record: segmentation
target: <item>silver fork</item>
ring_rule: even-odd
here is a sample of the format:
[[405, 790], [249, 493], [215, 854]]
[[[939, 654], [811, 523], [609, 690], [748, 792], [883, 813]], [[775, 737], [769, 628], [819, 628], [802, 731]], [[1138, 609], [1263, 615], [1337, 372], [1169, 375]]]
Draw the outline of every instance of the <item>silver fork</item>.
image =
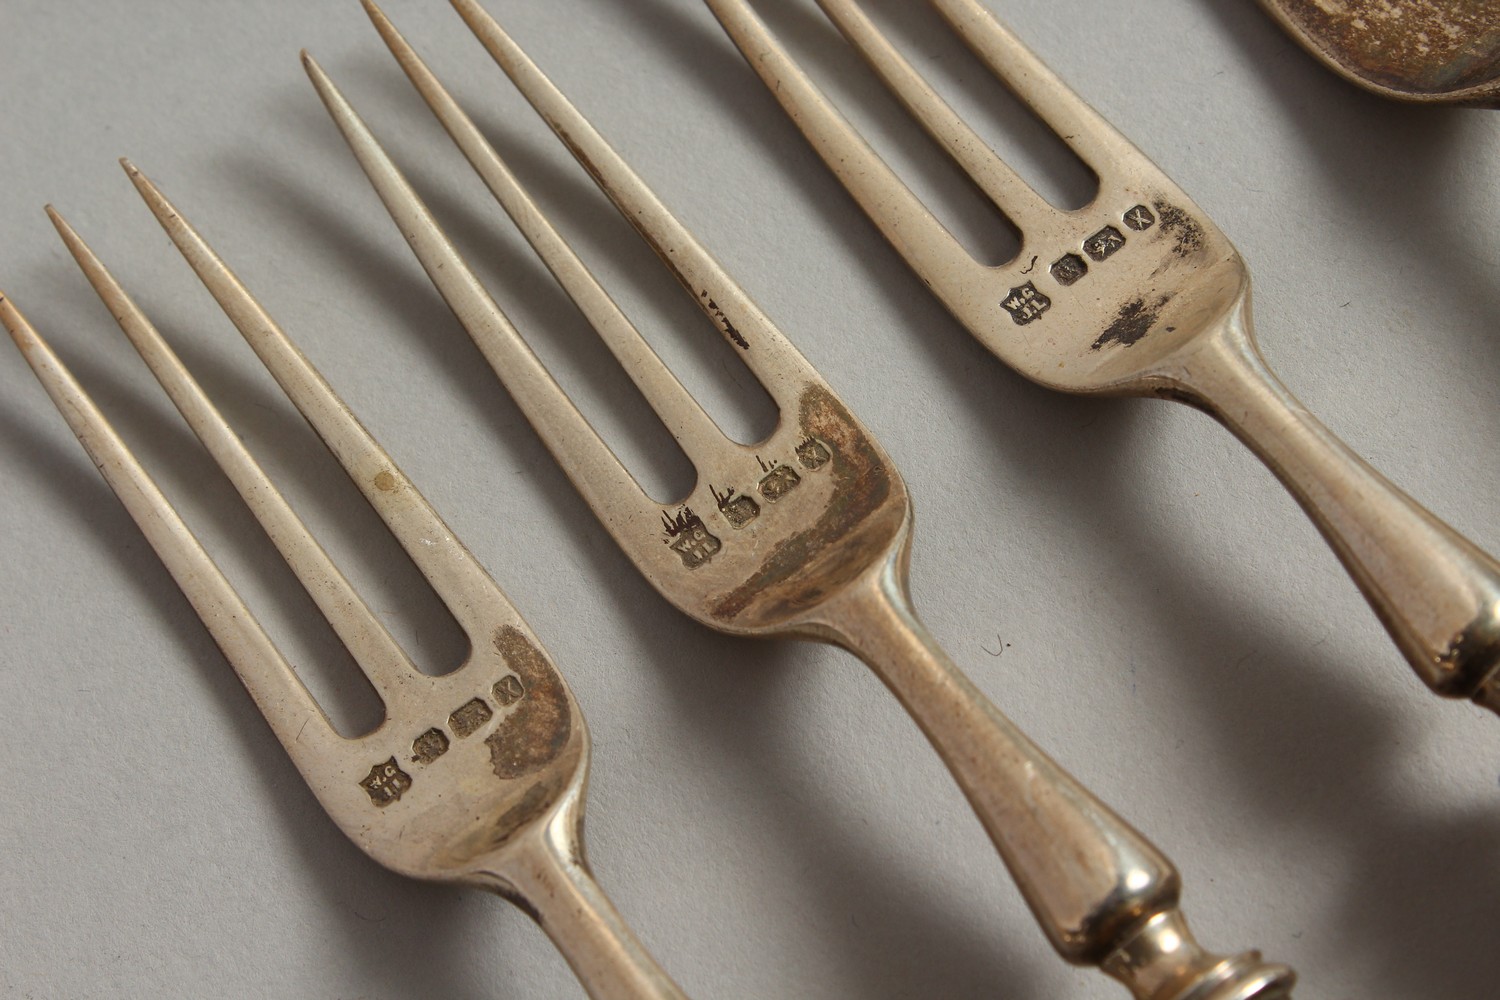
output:
[[975, 0], [928, 0], [963, 40], [1098, 176], [1101, 188], [1092, 204], [1072, 212], [1057, 210], [1025, 183], [919, 75], [852, 0], [816, 1], [909, 111], [1023, 235], [1017, 259], [998, 268], [978, 263], [924, 206], [799, 68], [745, 0], [704, 0], [795, 123], [877, 226], [950, 311], [991, 351], [1022, 374], [1048, 387], [1076, 393], [1156, 396], [1188, 403], [1213, 415], [1257, 454], [1310, 515], [1419, 677], [1440, 696], [1468, 698], [1500, 714], [1500, 563], [1447, 526], [1375, 471], [1321, 424], [1287, 391], [1266, 365], [1252, 337], [1249, 271], [1228, 240], [1189, 198]]
[[885, 453], [818, 374], [518, 47], [475, 2], [453, 3], [499, 64], [689, 292], [778, 405], [783, 417], [768, 439], [748, 447], [726, 438], [656, 355], [532, 201], [485, 138], [372, 1], [365, 8], [403, 69], [545, 264], [582, 310], [698, 470], [698, 480], [683, 503], [664, 509], [647, 496], [570, 401], [467, 266], [417, 195], [340, 92], [310, 57], [303, 57], [312, 81], [382, 200], [429, 275], [567, 474], [616, 541], [665, 598], [701, 623], [734, 634], [809, 638], [843, 645], [876, 671], [923, 729], [970, 801], [1054, 946], [1070, 961], [1100, 966], [1144, 1000], [1197, 1000], [1286, 996], [1294, 979], [1290, 969], [1262, 962], [1256, 952], [1224, 959], [1197, 946], [1178, 908], [1180, 876], [1161, 853], [1037, 748], [974, 687], [926, 632], [912, 608], [906, 584], [912, 509], [900, 476]]
[[581, 837], [590, 744], [588, 731], [570, 689], [507, 597], [313, 367], [218, 257], [146, 178], [126, 162], [126, 170], [168, 234], [288, 395], [340, 462], [448, 607], [470, 641], [471, 653], [461, 668], [440, 677], [420, 673], [305, 527], [161, 335], [69, 225], [50, 206], [47, 211], [76, 261], [184, 417], [229, 478], [378, 692], [387, 713], [378, 729], [354, 739], [338, 733], [214, 562], [68, 370], [10, 300], [0, 294], [0, 319], [83, 445], [176, 580], [329, 816], [364, 852], [387, 868], [415, 878], [475, 886], [499, 893], [533, 917], [559, 948], [590, 995], [598, 1000], [682, 1000], [684, 995], [644, 949], [590, 874]]

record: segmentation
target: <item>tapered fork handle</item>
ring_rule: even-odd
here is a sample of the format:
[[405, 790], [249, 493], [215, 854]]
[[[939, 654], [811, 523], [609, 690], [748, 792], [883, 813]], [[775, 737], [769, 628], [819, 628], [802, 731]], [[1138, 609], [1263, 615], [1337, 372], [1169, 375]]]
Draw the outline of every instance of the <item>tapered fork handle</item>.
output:
[[1500, 714], [1500, 563], [1449, 527], [1375, 471], [1312, 416], [1279, 382], [1263, 361], [1254, 342], [1248, 293], [1218, 331], [1187, 357], [1173, 377], [1192, 403], [1208, 411], [1246, 443], [1281, 480], [1326, 538], [1414, 670], [1432, 690], [1445, 697], [1468, 698]]
[[824, 635], [862, 658], [897, 696], [945, 762], [993, 841], [1040, 924], [1059, 954], [1075, 964], [1098, 966], [1127, 985], [1138, 1000], [1266, 1000], [1288, 996], [1296, 977], [1287, 967], [1262, 963], [1255, 951], [1229, 959], [1207, 953], [1196, 944], [1178, 908], [1180, 880], [1177, 870], [1161, 852], [1053, 761], [1000, 712], [949, 659], [918, 620], [907, 595], [904, 551], [820, 614]]
[[647, 951], [593, 877], [585, 863], [575, 820], [564, 812], [509, 851], [502, 871], [480, 873], [474, 882], [501, 895], [531, 915], [557, 947], [592, 1000], [688, 1000], [683, 992]]

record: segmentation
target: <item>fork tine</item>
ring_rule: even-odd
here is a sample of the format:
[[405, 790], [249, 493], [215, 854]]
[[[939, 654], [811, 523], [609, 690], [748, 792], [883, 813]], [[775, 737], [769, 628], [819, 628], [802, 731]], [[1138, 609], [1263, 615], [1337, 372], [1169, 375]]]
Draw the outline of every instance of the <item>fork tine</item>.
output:
[[982, 191], [1006, 214], [1022, 233], [1034, 231], [1057, 212], [993, 150], [926, 81], [879, 30], [854, 0], [818, 0], [819, 5], [849, 41], [864, 57], [935, 141], [939, 143]]
[[699, 467], [722, 448], [723, 433], [660, 359], [532, 199], [495, 150], [373, 0], [364, 0], [365, 10], [407, 76], [544, 263], [592, 325], [693, 463]]
[[658, 510], [554, 379], [482, 285], [417, 194], [359, 116], [312, 57], [304, 51], [302, 58], [310, 79], [373, 186], [432, 281], [574, 485], [628, 552], [635, 550], [641, 525], [654, 525]]
[[932, 276], [971, 276], [983, 267], [958, 242], [820, 91], [807, 74], [799, 67], [745, 0], [704, 0], [713, 13], [800, 130], [862, 208], [913, 269], [930, 281]]
[[75, 378], [7, 296], [0, 292], [0, 319], [26, 360], [100, 472], [131, 515], [233, 667], [241, 681], [299, 768], [309, 765], [323, 749], [341, 740], [296, 674], [184, 522]]
[[802, 357], [707, 250], [686, 229], [586, 119], [475, 0], [451, 0], [454, 7], [510, 79], [653, 250], [725, 336], [783, 410], [796, 404], [793, 386], [804, 385], [813, 372]]
[[[489, 641], [485, 633], [497, 619], [514, 620], [519, 617], [489, 576], [318, 372], [232, 272], [144, 174], [127, 161], [122, 161], [128, 175], [171, 239], [288, 396], [330, 449], [474, 643]], [[411, 681], [415, 669], [388, 635], [383, 637], [395, 654], [378, 656], [372, 663], [357, 657], [383, 694]], [[350, 628], [380, 627], [374, 617], [350, 621]], [[348, 598], [363, 607], [355, 592], [345, 585]], [[322, 581], [320, 571], [312, 579]]]
[[1013, 33], [977, 0], [928, 0], [976, 55], [1069, 146], [1098, 175], [1101, 165], [1118, 165], [1143, 160], [1143, 153], [1073, 90]]
[[328, 556], [160, 333], [67, 221], [50, 205], [46, 211], [64, 242], [92, 286], [184, 418], [232, 483], [318, 608], [383, 697], [414, 669], [408, 658]]

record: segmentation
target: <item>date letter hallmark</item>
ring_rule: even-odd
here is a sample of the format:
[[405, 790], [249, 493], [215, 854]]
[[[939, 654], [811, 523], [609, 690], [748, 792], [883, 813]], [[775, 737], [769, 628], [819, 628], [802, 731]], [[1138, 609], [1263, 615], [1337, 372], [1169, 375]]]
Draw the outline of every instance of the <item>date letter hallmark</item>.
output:
[[833, 459], [832, 453], [828, 446], [812, 437], [808, 437], [798, 444], [795, 450], [798, 460], [802, 467], [810, 471], [816, 470], [824, 466]]
[[767, 473], [758, 484], [759, 491], [766, 500], [773, 503], [778, 501], [793, 491], [801, 483], [800, 476], [789, 466], [783, 465], [774, 460], [769, 464], [756, 457], [763, 471]]
[[525, 696], [526, 691], [522, 680], [514, 675], [507, 675], [493, 686], [493, 692], [496, 699], [502, 707], [507, 707], [515, 703]]
[[1026, 325], [1041, 317], [1052, 305], [1051, 300], [1038, 290], [1034, 282], [1028, 282], [1021, 286], [1012, 288], [1008, 296], [1003, 300], [1002, 305], [1011, 315], [1017, 325]]
[[399, 800], [412, 785], [412, 778], [399, 767], [395, 757], [391, 757], [388, 761], [374, 766], [367, 777], [360, 781], [360, 785], [365, 788], [375, 806], [383, 808]]
[[721, 495], [711, 484], [710, 489], [719, 510], [734, 529], [742, 529], [760, 515], [760, 507], [753, 499], [745, 495], [738, 494], [732, 486]]
[[1156, 218], [1152, 211], [1144, 205], [1137, 205], [1125, 214], [1123, 221], [1127, 227], [1138, 232], [1146, 231], [1156, 224]]
[[701, 519], [688, 507], [684, 506], [675, 517], [670, 518], [663, 514], [663, 521], [669, 546], [681, 557], [684, 565], [689, 569], [695, 569], [709, 562], [722, 548], [722, 542], [708, 531]]

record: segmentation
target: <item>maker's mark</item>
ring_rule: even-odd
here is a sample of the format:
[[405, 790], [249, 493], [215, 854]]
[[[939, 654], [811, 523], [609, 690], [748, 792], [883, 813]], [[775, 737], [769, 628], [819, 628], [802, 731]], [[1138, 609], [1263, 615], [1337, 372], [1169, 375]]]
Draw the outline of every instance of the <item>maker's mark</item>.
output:
[[1026, 325], [1041, 317], [1052, 305], [1051, 300], [1038, 290], [1034, 282], [1028, 282], [1023, 285], [1013, 288], [1002, 302], [1002, 306], [1011, 314], [1014, 321], [1019, 325]]
[[669, 545], [680, 557], [687, 568], [695, 569], [709, 562], [722, 548], [722, 542], [708, 531], [701, 518], [685, 505], [673, 518], [663, 514], [663, 522]]
[[399, 800], [412, 785], [412, 778], [401, 769], [395, 758], [391, 757], [388, 761], [374, 766], [367, 777], [360, 781], [360, 785], [367, 791], [374, 805], [383, 808]]

